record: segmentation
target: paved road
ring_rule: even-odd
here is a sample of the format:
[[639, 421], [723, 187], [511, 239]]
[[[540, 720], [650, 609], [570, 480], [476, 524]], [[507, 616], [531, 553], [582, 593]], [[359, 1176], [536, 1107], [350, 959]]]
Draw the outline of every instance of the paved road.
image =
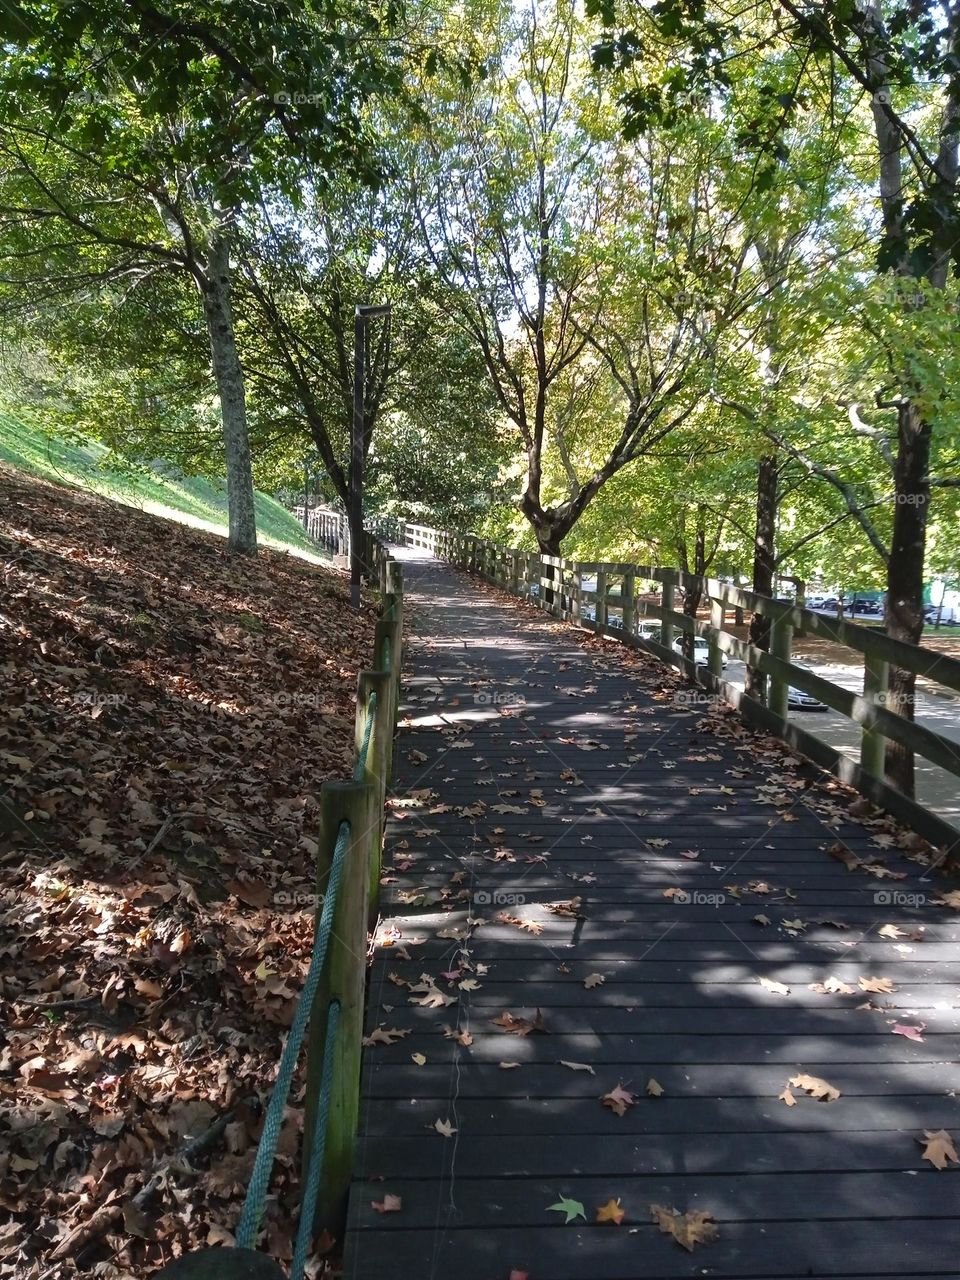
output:
[[[917, 798], [944, 819], [960, 825], [960, 779], [937, 766], [917, 757]], [[858, 726], [838, 712], [829, 709], [825, 711], [790, 711], [790, 718], [855, 759], [860, 757], [860, 732]], [[930, 689], [921, 689], [918, 693], [916, 716], [918, 723], [939, 733], [957, 743], [960, 759], [960, 698], [941, 695]], [[814, 673], [844, 688], [857, 692], [862, 691], [862, 667], [804, 660]], [[745, 665], [731, 660], [726, 670], [726, 678], [740, 689], [744, 687]]]

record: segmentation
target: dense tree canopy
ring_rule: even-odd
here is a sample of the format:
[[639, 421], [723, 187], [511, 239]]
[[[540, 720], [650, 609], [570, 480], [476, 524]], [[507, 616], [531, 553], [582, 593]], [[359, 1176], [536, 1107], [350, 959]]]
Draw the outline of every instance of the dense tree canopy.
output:
[[[19, 410], [95, 436], [120, 453], [230, 478], [234, 548], [252, 549], [252, 477], [288, 498], [308, 487], [331, 503], [348, 505], [354, 306], [391, 302], [391, 323], [374, 328], [364, 378], [363, 433], [370, 504], [427, 520], [477, 527], [541, 549], [712, 567], [770, 592], [783, 577], [840, 583], [855, 552], [859, 585], [886, 589], [890, 634], [915, 642], [921, 631], [924, 582], [957, 573], [960, 422], [957, 158], [960, 105], [957, 5], [739, 0], [732, 7], [703, 0], [591, 0], [585, 13], [559, 1], [422, 7], [332, 0], [324, 4], [32, 4], [5, 9], [0, 187], [0, 304], [6, 321], [5, 394]], [[893, 684], [909, 714], [909, 678]]]

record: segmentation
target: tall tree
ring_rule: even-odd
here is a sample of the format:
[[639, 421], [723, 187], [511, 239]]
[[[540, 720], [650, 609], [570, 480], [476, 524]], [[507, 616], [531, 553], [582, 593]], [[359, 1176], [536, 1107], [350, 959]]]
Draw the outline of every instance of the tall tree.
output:
[[229, 498], [230, 547], [236, 552], [255, 552], [256, 536], [244, 379], [235, 330], [232, 251], [243, 211], [270, 186], [293, 194], [309, 165], [324, 174], [340, 168], [370, 178], [372, 149], [361, 122], [362, 105], [371, 92], [398, 90], [401, 76], [396, 46], [383, 38], [399, 11], [339, 0], [324, 5], [209, 1], [186, 5], [173, 0], [77, 2], [65, 9], [59, 2], [7, 6], [2, 21], [3, 138], [0, 147], [0, 214], [4, 219], [8, 281], [26, 290], [76, 292], [122, 278], [132, 290], [163, 269], [185, 273], [199, 291], [220, 407]]
[[[960, 3], [956, 0], [919, 0], [905, 5], [883, 0], [827, 0], [812, 7], [801, 0], [747, 0], [730, 7], [690, 0], [664, 0], [652, 8], [626, 0], [597, 0], [590, 6], [608, 28], [597, 54], [600, 65], [651, 65], [650, 43], [669, 46], [675, 52], [670, 78], [647, 75], [623, 100], [629, 131], [671, 118], [677, 111], [728, 94], [742, 66], [760, 50], [794, 50], [800, 55], [794, 89], [770, 92], [753, 132], [757, 164], [769, 175], [786, 150], [785, 134], [798, 113], [810, 108], [808, 68], [818, 68], [830, 87], [819, 109], [833, 112], [838, 92], [858, 94], [869, 104], [873, 126], [875, 187], [879, 211], [877, 270], [906, 287], [893, 289], [896, 307], [916, 314], [929, 306], [933, 295], [943, 291], [960, 263], [960, 192], [958, 188], [960, 125]], [[886, 628], [894, 638], [916, 644], [923, 628], [924, 555], [931, 494], [930, 459], [934, 432], [945, 429], [944, 419], [931, 402], [928, 363], [917, 350], [894, 371], [895, 391], [885, 402], [896, 415], [893, 531], [887, 565]], [[888, 747], [887, 774], [907, 795], [913, 793], [913, 759], [910, 750], [892, 742]], [[911, 672], [892, 670], [889, 706], [908, 718], [913, 716], [915, 679]]]
[[710, 139], [676, 130], [669, 138], [644, 138], [642, 147], [620, 143], [609, 98], [589, 73], [589, 34], [571, 8], [532, 1], [527, 9], [497, 14], [493, 39], [497, 52], [486, 78], [466, 95], [458, 88], [438, 97], [433, 126], [426, 131], [420, 200], [423, 233], [436, 268], [450, 284], [458, 321], [479, 345], [504, 419], [512, 424], [525, 465], [520, 507], [542, 551], [555, 555], [590, 503], [614, 476], [650, 452], [693, 413], [708, 383], [709, 355], [705, 318], [684, 302], [684, 291], [695, 278], [711, 294], [709, 323], [720, 323], [734, 312], [745, 258], [715, 224], [704, 171], [713, 158]]

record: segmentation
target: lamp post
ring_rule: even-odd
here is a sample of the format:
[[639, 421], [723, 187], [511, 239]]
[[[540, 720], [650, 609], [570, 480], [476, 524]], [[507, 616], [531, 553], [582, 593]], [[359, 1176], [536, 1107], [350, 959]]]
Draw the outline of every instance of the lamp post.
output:
[[391, 305], [359, 305], [355, 306], [354, 337], [354, 375], [350, 465], [349, 472], [350, 500], [351, 603], [353, 608], [359, 610], [361, 598], [363, 519], [364, 409], [365, 372], [368, 322], [379, 317], [390, 317]]

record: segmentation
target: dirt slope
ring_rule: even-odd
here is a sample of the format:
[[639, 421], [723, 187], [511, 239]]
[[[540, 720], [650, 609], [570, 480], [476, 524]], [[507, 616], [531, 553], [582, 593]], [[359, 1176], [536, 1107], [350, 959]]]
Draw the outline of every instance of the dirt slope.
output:
[[[353, 615], [343, 576], [270, 550], [251, 563], [226, 557], [223, 540], [0, 468], [0, 783], [0, 1276], [54, 1280], [74, 1274], [114, 1277], [146, 1274], [194, 1242], [216, 1241], [235, 1226], [260, 1119], [312, 943], [312, 913], [288, 902], [308, 890], [317, 799], [324, 778], [347, 775], [352, 762], [355, 674], [369, 662], [374, 614]], [[193, 1173], [186, 1165], [172, 1172], [142, 1213], [129, 1203], [161, 1161], [232, 1109], [230, 1124]], [[300, 1107], [290, 1112], [269, 1235], [276, 1254], [287, 1255]]]

